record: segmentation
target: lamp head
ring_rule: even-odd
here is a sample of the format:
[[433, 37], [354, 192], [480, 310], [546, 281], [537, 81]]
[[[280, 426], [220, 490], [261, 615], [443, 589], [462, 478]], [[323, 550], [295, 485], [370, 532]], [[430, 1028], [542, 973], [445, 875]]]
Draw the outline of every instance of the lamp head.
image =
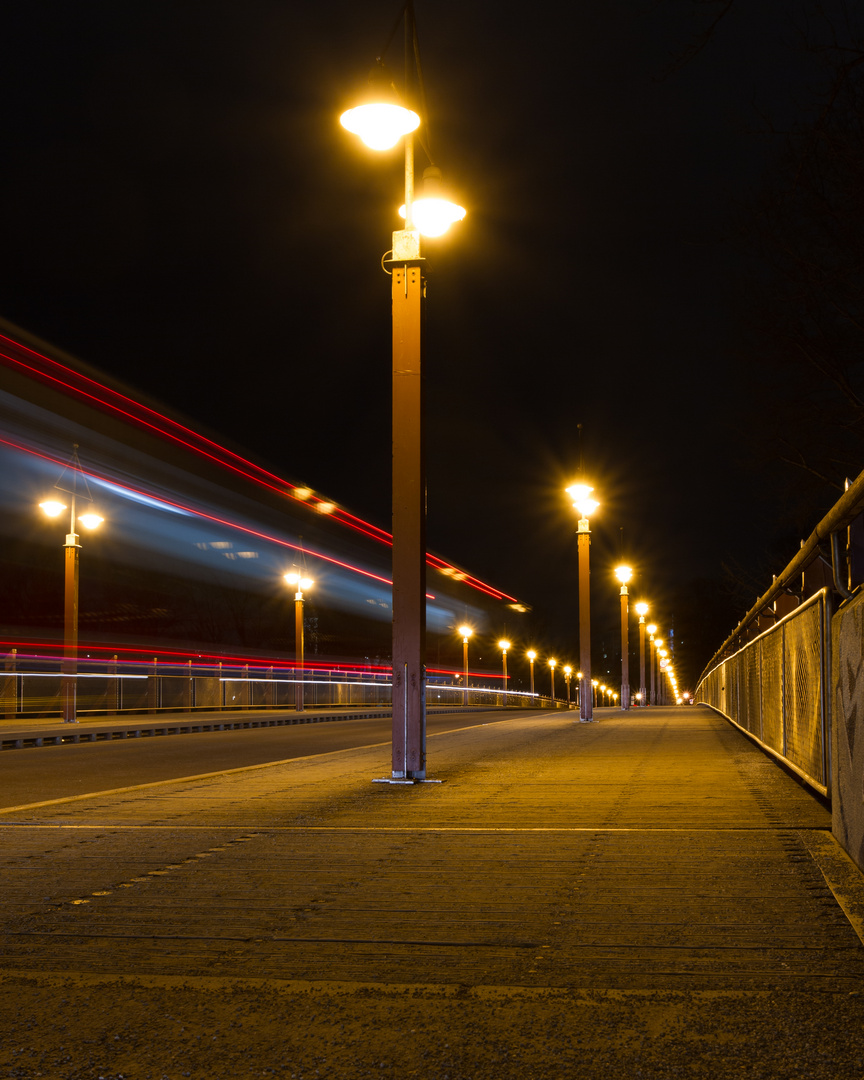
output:
[[103, 523], [104, 519], [103, 517], [93, 511], [80, 515], [77, 520], [88, 529], [93, 530]]
[[656, 634], [658, 629], [657, 625], [652, 623], [647, 626], [647, 631], [652, 637]]
[[49, 499], [40, 503], [39, 506], [46, 515], [53, 518], [59, 516], [63, 511], [67, 509], [67, 505], [53, 499]]
[[631, 580], [633, 572], [631, 567], [625, 565], [621, 565], [615, 568], [615, 575], [622, 585], [626, 585]]
[[291, 571], [284, 574], [284, 579], [288, 584], [296, 586], [299, 591], [304, 591], [310, 588], [314, 585], [314, 580], [303, 576], [299, 572]]
[[569, 677], [571, 675], [572, 671], [572, 667], [569, 665], [565, 665], [563, 669], [565, 675]]
[[[434, 238], [443, 235], [454, 222], [461, 221], [466, 215], [466, 210], [450, 199], [443, 185], [440, 168], [433, 165], [424, 169], [421, 192], [412, 204], [412, 216], [414, 225], [423, 236]], [[401, 217], [406, 217], [406, 208], [403, 204], [399, 211]]]
[[501, 639], [498, 643], [498, 647], [504, 652], [505, 652], [511, 647], [511, 643], [505, 639]]
[[550, 668], [554, 669], [557, 663], [557, 660], [553, 658], [550, 658], [548, 662]]
[[642, 618], [648, 613], [649, 606], [646, 602], [640, 602], [635, 605], [635, 609], [638, 615]]
[[537, 655], [536, 651], [532, 649], [527, 651], [526, 655], [530, 662], [533, 663]]
[[383, 63], [378, 61], [370, 73], [366, 89], [358, 105], [344, 112], [340, 117], [341, 125], [359, 137], [369, 148], [380, 151], [390, 150], [405, 135], [416, 130], [420, 123], [419, 115], [402, 104]]
[[473, 633], [473, 629], [467, 625], [463, 625], [457, 628], [457, 632], [463, 639], [464, 642], [467, 642], [470, 637]]
[[590, 517], [600, 504], [590, 496], [594, 489], [589, 485], [581, 483], [576, 483], [565, 490], [571, 497], [574, 506], [584, 518]]

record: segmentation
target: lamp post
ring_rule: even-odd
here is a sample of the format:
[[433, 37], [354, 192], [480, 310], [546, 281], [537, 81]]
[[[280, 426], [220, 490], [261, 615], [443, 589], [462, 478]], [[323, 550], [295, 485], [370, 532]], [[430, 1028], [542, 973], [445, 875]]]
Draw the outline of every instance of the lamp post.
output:
[[463, 687], [463, 705], [467, 706], [469, 702], [468, 683], [468, 643], [473, 631], [471, 627], [465, 625], [458, 627], [458, 633], [462, 636], [463, 646], [463, 672], [464, 676]]
[[528, 650], [527, 654], [526, 654], [529, 661], [530, 669], [530, 693], [533, 698], [534, 694], [534, 664], [537, 654], [535, 650]]
[[507, 664], [507, 652], [511, 644], [507, 639], [502, 639], [498, 641], [498, 646], [502, 651], [503, 680], [504, 700], [504, 704], [507, 704], [508, 677]]
[[581, 696], [580, 713], [580, 722], [589, 722], [593, 720], [592, 696], [590, 691], [591, 679], [590, 583], [589, 551], [590, 547], [590, 528], [589, 517], [600, 504], [591, 497], [592, 487], [583, 483], [577, 483], [566, 489], [580, 515], [577, 530], [577, 547], [579, 590], [579, 618], [580, 664], [583, 673], [580, 683]]
[[646, 631], [649, 636], [650, 656], [649, 654], [650, 677], [650, 690], [649, 703], [652, 705], [656, 704], [655, 697], [655, 654], [656, 650], [655, 637], [658, 627], [652, 623], [647, 626]]
[[557, 662], [555, 658], [549, 658], [548, 664], [550, 669], [551, 683], [551, 697], [553, 704], [555, 700], [555, 690], [554, 679], [555, 669]]
[[[81, 471], [76, 445], [73, 450], [72, 459], [55, 486], [70, 496], [70, 506], [56, 499], [46, 499], [38, 505], [48, 517], [57, 518], [66, 510], [70, 510], [69, 531], [65, 539], [64, 602], [64, 635], [63, 658], [61, 669], [61, 706], [63, 723], [77, 723], [77, 664], [79, 597], [79, 536], [76, 532], [76, 520], [89, 530], [97, 529], [104, 519], [92, 510], [75, 518], [79, 481], [87, 499], [91, 499], [86, 479]], [[68, 470], [72, 470], [71, 489], [64, 487], [64, 478]]]
[[566, 689], [567, 706], [569, 711], [571, 701], [570, 686], [570, 682], [572, 671], [572, 667], [569, 665], [565, 665], [564, 670]]
[[314, 580], [305, 576], [300, 570], [287, 572], [283, 576], [287, 584], [295, 586], [296, 590], [294, 598], [295, 604], [295, 710], [299, 712], [305, 710], [304, 631], [304, 590], [309, 590], [314, 584]]
[[638, 696], [639, 707], [643, 707], [646, 703], [645, 698], [646, 687], [645, 678], [645, 617], [649, 609], [649, 605], [644, 602], [640, 602], [635, 605], [636, 612], [639, 616], [639, 644], [640, 666], [640, 678]]
[[[421, 255], [420, 236], [442, 235], [452, 222], [465, 217], [465, 211], [434, 190], [415, 200], [413, 131], [420, 125], [421, 115], [404, 106], [381, 60], [374, 66], [364, 102], [341, 115], [342, 126], [355, 133], [372, 149], [388, 150], [404, 138], [405, 169], [404, 228], [393, 232], [390, 256], [392, 320], [392, 558], [393, 597], [392, 608], [392, 782], [414, 782], [426, 780], [426, 704], [425, 700], [426, 596], [426, 524], [425, 441], [422, 378], [422, 330], [425, 289], [424, 260]], [[404, 7], [407, 74], [409, 41], [413, 43], [414, 68], [420, 88], [420, 101], [425, 97], [419, 65], [413, 3], [409, 0]], [[428, 188], [440, 188], [440, 171], [432, 162], [423, 175]]]
[[582, 675], [582, 671], [576, 671], [576, 679], [575, 696], [577, 708], [580, 704]]
[[666, 704], [665, 682], [662, 677], [665, 673], [668, 663], [668, 652], [663, 646], [663, 642], [658, 639], [657, 644], [657, 653], [660, 672], [660, 676], [658, 680], [657, 694], [658, 698], [657, 705]]
[[629, 663], [629, 597], [627, 585], [632, 576], [632, 569], [625, 565], [620, 565], [615, 570], [615, 574], [621, 585], [620, 593], [621, 615], [621, 643], [622, 661], [621, 684], [621, 706], [623, 710], [628, 710], [630, 706]]

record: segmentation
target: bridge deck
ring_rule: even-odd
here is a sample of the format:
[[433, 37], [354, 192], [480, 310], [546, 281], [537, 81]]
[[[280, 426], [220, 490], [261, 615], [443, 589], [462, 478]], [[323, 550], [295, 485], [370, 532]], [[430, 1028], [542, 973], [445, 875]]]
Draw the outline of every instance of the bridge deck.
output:
[[[0, 819], [4, 853], [0, 890], [6, 931], [5, 980], [28, 1005], [49, 983], [82, 988], [101, 1008], [87, 1023], [110, 1026], [118, 1002], [178, 986], [172, 1010], [211, 1008], [230, 983], [258, 1018], [273, 994], [327, 1002], [327, 1010], [307, 1012], [293, 1052], [297, 1061], [336, 1061], [349, 1046], [355, 1075], [384, 1075], [378, 1059], [404, 1075], [463, 1077], [544, 1075], [545, 1062], [574, 1076], [614, 1043], [617, 1061], [674, 1062], [679, 1044], [717, 1076], [712, 1046], [752, 1062], [756, 1035], [763, 1059], [801, 1061], [815, 1023], [819, 1041], [837, 1024], [845, 1049], [811, 1062], [809, 1076], [840, 1078], [864, 1075], [864, 1013], [859, 995], [864, 979], [864, 891], [859, 874], [831, 840], [829, 811], [730, 725], [705, 708], [599, 712], [600, 723], [582, 726], [563, 713], [523, 716], [429, 738], [431, 773], [446, 782], [412, 787], [371, 784], [388, 770], [388, 747], [372, 747], [5, 813]], [[491, 1002], [516, 1010], [502, 1032]], [[522, 1051], [507, 1042], [531, 1020]], [[319, 1025], [341, 1015], [341, 1035]], [[764, 1038], [769, 1017], [783, 1044]], [[313, 1056], [326, 1033], [329, 1057]], [[447, 1030], [431, 1040], [430, 1017]]]

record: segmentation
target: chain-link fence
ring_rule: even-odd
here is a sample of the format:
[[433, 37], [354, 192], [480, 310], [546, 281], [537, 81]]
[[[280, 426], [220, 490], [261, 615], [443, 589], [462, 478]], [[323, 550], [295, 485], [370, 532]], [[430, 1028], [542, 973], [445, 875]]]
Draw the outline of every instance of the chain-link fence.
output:
[[828, 750], [828, 698], [830, 690], [830, 644], [828, 634], [828, 591], [823, 589], [772, 627], [707, 672], [697, 688], [695, 699], [716, 709], [786, 763], [822, 794], [827, 794], [829, 773]]

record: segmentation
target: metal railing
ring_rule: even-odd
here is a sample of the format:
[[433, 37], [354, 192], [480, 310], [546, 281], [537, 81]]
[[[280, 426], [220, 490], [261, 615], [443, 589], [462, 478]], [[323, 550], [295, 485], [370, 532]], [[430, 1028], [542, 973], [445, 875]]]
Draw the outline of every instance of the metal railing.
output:
[[[164, 670], [167, 665], [126, 665], [123, 671], [114, 663], [80, 661], [75, 680], [78, 716], [113, 715], [123, 713], [191, 712], [219, 710], [295, 709], [297, 685], [302, 683], [305, 708], [391, 707], [391, 682], [389, 672], [361, 672], [306, 670], [301, 678], [293, 670], [215, 667], [172, 666], [172, 670]], [[7, 719], [61, 715], [62, 674], [59, 660], [48, 662], [12, 654], [6, 657], [5, 671], [0, 671], [0, 718]], [[461, 685], [430, 677], [426, 689], [427, 706], [463, 706], [565, 708], [566, 704], [526, 693], [470, 686], [467, 693]]]
[[696, 700], [714, 708], [742, 729], [824, 795], [828, 794], [830, 770], [828, 726], [830, 687], [830, 593], [823, 589], [704, 675], [697, 689]]

